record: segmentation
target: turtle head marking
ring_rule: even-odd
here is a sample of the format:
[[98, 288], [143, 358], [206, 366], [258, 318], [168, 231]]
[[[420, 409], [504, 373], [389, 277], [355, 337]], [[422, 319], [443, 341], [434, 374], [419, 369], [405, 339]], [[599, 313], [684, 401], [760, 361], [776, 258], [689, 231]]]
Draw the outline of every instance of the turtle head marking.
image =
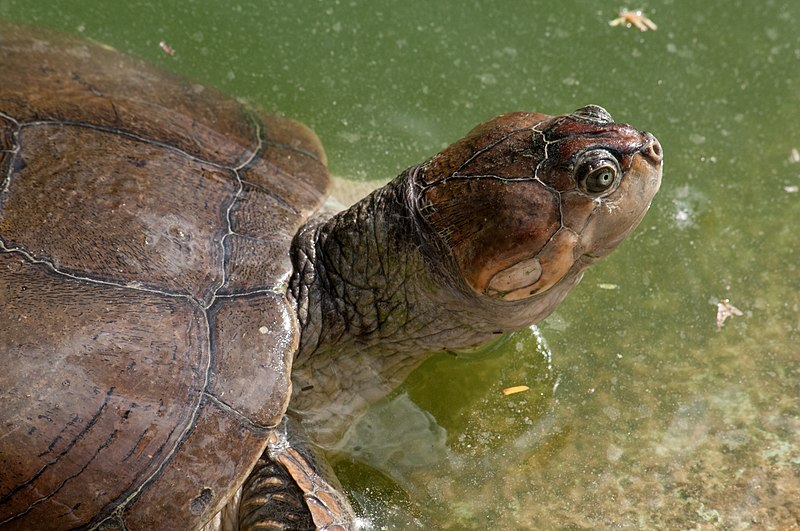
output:
[[476, 127], [467, 136], [436, 155], [421, 167], [416, 179], [418, 207], [425, 221], [452, 252], [461, 276], [473, 291], [494, 299], [507, 300], [525, 299], [545, 292], [568, 276], [575, 277], [590, 264], [611, 252], [641, 221], [660, 185], [662, 166], [661, 146], [653, 135], [614, 121], [606, 109], [590, 104], [568, 115], [553, 116], [531, 113], [515, 113], [499, 116]]

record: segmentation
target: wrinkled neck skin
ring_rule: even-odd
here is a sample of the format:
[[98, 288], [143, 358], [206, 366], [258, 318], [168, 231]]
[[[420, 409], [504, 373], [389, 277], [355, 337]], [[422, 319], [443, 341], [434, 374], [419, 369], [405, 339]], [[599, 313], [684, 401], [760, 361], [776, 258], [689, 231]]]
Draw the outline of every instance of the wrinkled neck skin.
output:
[[300, 346], [292, 371], [293, 389], [290, 411], [299, 418], [313, 439], [323, 446], [334, 446], [351, 423], [373, 403], [399, 386], [407, 376], [433, 353], [477, 346], [505, 333], [524, 327], [545, 318], [577, 283], [586, 264], [578, 265], [558, 284], [533, 300], [509, 302], [492, 300], [478, 295], [452, 273], [458, 270], [449, 252], [429, 230], [415, 208], [416, 166], [346, 210], [328, 219], [311, 220], [298, 234], [293, 250], [295, 272], [289, 290], [294, 298], [302, 332]]

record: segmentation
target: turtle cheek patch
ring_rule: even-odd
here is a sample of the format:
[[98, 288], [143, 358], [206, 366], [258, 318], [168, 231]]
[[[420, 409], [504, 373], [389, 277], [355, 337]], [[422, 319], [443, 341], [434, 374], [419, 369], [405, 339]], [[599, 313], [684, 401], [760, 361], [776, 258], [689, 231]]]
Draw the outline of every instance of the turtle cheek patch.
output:
[[524, 299], [531, 296], [545, 292], [564, 278], [571, 269], [575, 261], [579, 238], [576, 233], [568, 229], [562, 228], [549, 240], [535, 257], [523, 260], [497, 273], [493, 276], [484, 293], [490, 297], [510, 301]]
[[487, 288], [486, 293], [504, 298], [504, 295], [527, 286], [531, 286], [541, 278], [542, 272], [542, 267], [540, 261], [536, 258], [532, 258], [522, 261], [495, 274], [490, 281]]

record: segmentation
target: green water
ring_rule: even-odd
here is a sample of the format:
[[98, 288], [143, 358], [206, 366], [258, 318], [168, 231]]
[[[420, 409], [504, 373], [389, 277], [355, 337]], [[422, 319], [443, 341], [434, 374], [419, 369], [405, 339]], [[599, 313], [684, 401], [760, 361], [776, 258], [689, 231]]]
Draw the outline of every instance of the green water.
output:
[[[800, 2], [649, 1], [644, 9], [659, 26], [655, 33], [608, 26], [622, 4], [592, 1], [454, 1], [225, 2], [0, 0], [0, 17], [87, 35], [311, 125], [322, 136], [334, 174], [361, 179], [386, 179], [456, 139], [482, 119], [514, 109], [563, 114], [587, 103], [602, 104], [617, 118], [653, 132], [664, 145], [665, 169], [663, 186], [641, 228], [607, 260], [594, 267], [558, 311], [539, 327], [550, 349], [538, 345], [533, 331], [522, 331], [495, 352], [473, 359], [435, 358], [419, 369], [398, 393], [374, 407], [335, 464], [364, 517], [374, 528], [609, 528], [782, 529], [800, 523], [800, 247], [796, 230], [800, 220], [800, 129]], [[745, 313], [716, 328], [716, 301], [726, 297]], [[520, 383], [532, 390], [506, 397], [499, 390]], [[158, 47], [162, 39], [177, 51], [171, 58]]]

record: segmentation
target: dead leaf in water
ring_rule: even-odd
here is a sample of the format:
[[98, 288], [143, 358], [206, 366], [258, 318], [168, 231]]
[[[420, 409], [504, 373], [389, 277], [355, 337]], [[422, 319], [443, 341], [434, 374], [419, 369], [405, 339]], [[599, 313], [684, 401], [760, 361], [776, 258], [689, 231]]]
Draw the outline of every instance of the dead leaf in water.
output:
[[159, 44], [160, 48], [167, 54], [170, 56], [174, 56], [175, 54], [175, 50], [164, 41], [160, 41]]
[[717, 315], [716, 319], [717, 325], [717, 329], [720, 331], [724, 323], [729, 317], [742, 316], [743, 312], [731, 304], [729, 299], [722, 299], [717, 304]]
[[611, 26], [625, 25], [627, 27], [633, 26], [643, 32], [649, 30], [657, 30], [657, 25], [652, 20], [645, 16], [641, 10], [637, 10], [633, 11], [628, 9], [620, 11], [619, 17], [609, 22], [610, 27]]

